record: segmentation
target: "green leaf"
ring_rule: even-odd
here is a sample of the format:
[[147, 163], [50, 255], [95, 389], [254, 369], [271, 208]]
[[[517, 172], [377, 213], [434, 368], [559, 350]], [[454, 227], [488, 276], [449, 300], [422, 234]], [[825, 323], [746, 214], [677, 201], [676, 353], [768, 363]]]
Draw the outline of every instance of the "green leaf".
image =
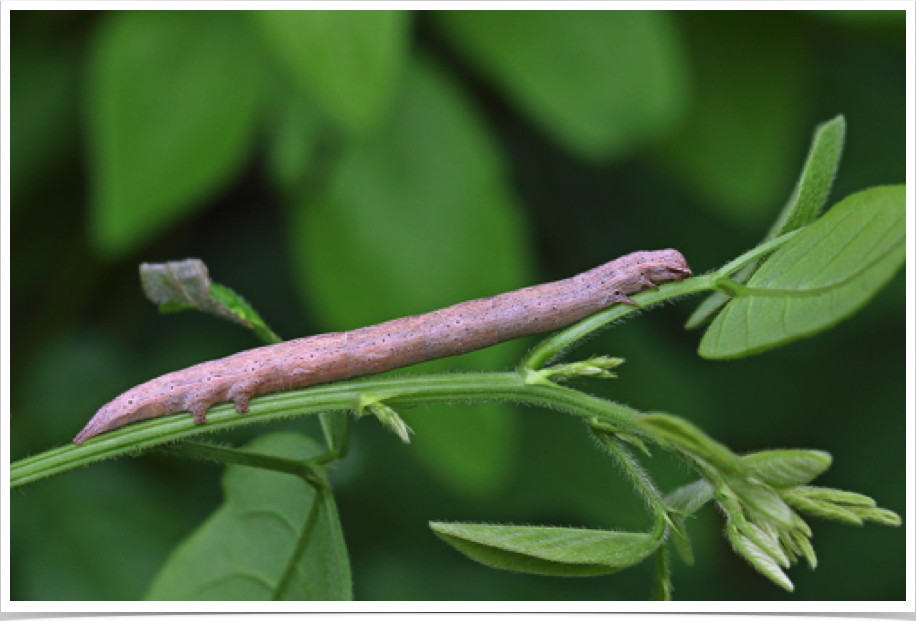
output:
[[473, 560], [498, 569], [553, 576], [592, 576], [613, 573], [639, 563], [659, 547], [660, 541], [649, 534], [568, 528], [430, 522], [430, 526], [439, 537]]
[[771, 229], [764, 242], [805, 226], [816, 220], [828, 197], [839, 166], [844, 144], [846, 127], [845, 118], [840, 115], [816, 128], [805, 164], [791, 196], [777, 220]]
[[344, 129], [353, 133], [362, 133], [378, 124], [391, 107], [407, 55], [409, 13], [402, 11], [309, 10], [305, 11], [256, 11], [251, 13], [268, 48], [290, 73], [295, 83]]
[[732, 285], [739, 296], [725, 307], [706, 332], [699, 348], [700, 356], [713, 359], [737, 358], [757, 353], [821, 331], [850, 315], [874, 296], [905, 261], [905, 186], [887, 186], [869, 189], [846, 198], [816, 222], [800, 232], [778, 250], [751, 278], [747, 287]]
[[668, 14], [656, 11], [451, 11], [437, 13], [438, 23], [452, 42], [508, 99], [572, 153], [591, 159], [605, 159], [620, 156], [637, 145], [664, 134], [680, 119], [690, 95], [684, 56], [677, 33]]
[[[842, 115], [820, 125], [816, 128], [805, 164], [791, 196], [780, 215], [761, 244], [765, 243], [784, 234], [803, 227], [814, 221], [828, 198], [831, 187], [838, 168], [845, 138], [845, 119]], [[686, 324], [686, 329], [693, 329], [709, 321], [731, 298], [726, 293], [715, 292], [700, 304]], [[745, 283], [756, 270], [762, 260], [757, 260], [745, 266], [731, 278], [737, 282]]]
[[788, 191], [794, 174], [796, 153], [804, 146], [799, 138], [805, 133], [803, 109], [811, 93], [809, 55], [804, 36], [797, 22], [766, 12], [684, 11], [677, 13], [693, 67], [696, 94], [687, 118], [666, 138], [662, 159], [683, 184], [697, 196], [698, 204], [728, 223], [749, 230], [762, 229], [771, 217], [773, 206]]
[[257, 59], [243, 23], [234, 11], [127, 11], [111, 14], [98, 34], [96, 48], [90, 60], [88, 133], [92, 187], [91, 233], [97, 250], [110, 256], [127, 253], [198, 209], [235, 174], [245, 159], [254, 127], [259, 88]]
[[754, 477], [775, 488], [787, 488], [807, 484], [829, 468], [833, 459], [827, 452], [808, 450], [770, 450], [743, 456], [742, 460], [749, 468]]
[[251, 329], [263, 340], [268, 343], [276, 343], [283, 340], [273, 333], [255, 310], [240, 296], [228, 288], [211, 282], [206, 265], [200, 259], [186, 259], [186, 260], [162, 263], [143, 263], [140, 267], [141, 283], [145, 294], [152, 302], [158, 305], [161, 312], [175, 312], [193, 309], [208, 313], [234, 322]]
[[[476, 112], [438, 66], [419, 61], [407, 73], [405, 86], [390, 122], [368, 139], [346, 148], [323, 196], [295, 204], [290, 230], [292, 250], [304, 299], [329, 330], [348, 330], [518, 288], [530, 282], [530, 253], [524, 242], [525, 224], [511, 191], [502, 159]], [[514, 428], [511, 409], [501, 405], [483, 404], [459, 409], [438, 405], [412, 417], [409, 410], [402, 414], [415, 433], [412, 447], [440, 478], [461, 492], [476, 495], [496, 490], [507, 476]], [[449, 360], [435, 361], [416, 368], [428, 372], [467, 369], [506, 368], [518, 358], [520, 343], [509, 343]]]
[[[346, 549], [333, 497], [328, 491], [318, 493], [300, 477], [245, 466], [227, 466], [223, 481], [225, 502], [174, 551], [154, 581], [146, 597], [151, 600], [352, 600], [352, 586]], [[322, 448], [309, 438], [294, 433], [277, 433], [259, 437], [246, 446], [248, 450], [300, 460], [312, 458], [322, 453]]]

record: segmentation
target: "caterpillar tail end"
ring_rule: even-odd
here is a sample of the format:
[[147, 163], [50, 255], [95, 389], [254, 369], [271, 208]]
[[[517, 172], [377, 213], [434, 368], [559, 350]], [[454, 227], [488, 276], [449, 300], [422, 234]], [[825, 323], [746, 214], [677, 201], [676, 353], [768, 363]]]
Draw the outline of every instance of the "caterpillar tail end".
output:
[[96, 415], [92, 417], [79, 434], [73, 439], [73, 443], [80, 446], [87, 440], [93, 437], [111, 429], [117, 426], [110, 423], [101, 409]]
[[73, 443], [80, 447], [88, 439], [92, 437], [98, 433], [97, 431], [93, 430], [91, 422], [73, 439]]

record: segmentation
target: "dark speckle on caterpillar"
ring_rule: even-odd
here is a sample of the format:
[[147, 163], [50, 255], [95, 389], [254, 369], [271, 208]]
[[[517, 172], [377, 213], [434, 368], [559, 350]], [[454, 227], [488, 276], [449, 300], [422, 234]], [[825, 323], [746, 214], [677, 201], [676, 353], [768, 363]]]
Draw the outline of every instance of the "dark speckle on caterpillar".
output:
[[246, 413], [251, 397], [380, 373], [434, 359], [465, 353], [516, 338], [563, 328], [616, 303], [636, 304], [627, 296], [668, 281], [679, 281], [693, 275], [684, 258], [676, 249], [634, 252], [576, 276], [560, 281], [534, 286], [490, 297], [468, 301], [423, 315], [411, 316], [343, 333], [323, 334], [253, 349], [170, 373], [132, 388], [101, 408], [73, 441], [78, 445], [95, 435], [138, 421], [184, 411], [192, 412], [195, 424], [205, 423], [207, 409], [216, 402], [233, 401], [238, 412]]

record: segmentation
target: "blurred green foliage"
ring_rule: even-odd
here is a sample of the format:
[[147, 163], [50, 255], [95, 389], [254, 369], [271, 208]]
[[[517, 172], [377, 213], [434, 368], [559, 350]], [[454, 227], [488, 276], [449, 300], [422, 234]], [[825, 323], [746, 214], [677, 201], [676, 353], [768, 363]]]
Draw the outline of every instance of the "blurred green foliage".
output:
[[[787, 199], [815, 124], [842, 112], [848, 122], [846, 150], [829, 204], [868, 186], [903, 182], [905, 170], [905, 25], [903, 12], [463, 13], [340, 12], [320, 13], [14, 11], [11, 26], [12, 413], [10, 442], [13, 460], [69, 441], [97, 407], [128, 387], [162, 373], [259, 344], [244, 329], [197, 314], [159, 316], [141, 293], [136, 264], [195, 256], [205, 260], [215, 278], [243, 294], [283, 338], [351, 328], [577, 273], [633, 250], [677, 247], [698, 274], [716, 267], [758, 242]], [[353, 426], [350, 455], [332, 475], [358, 599], [638, 599], [649, 593], [651, 562], [610, 577], [565, 580], [498, 572], [470, 562], [437, 540], [426, 524], [431, 520], [505, 522], [638, 530], [651, 522], [629, 485], [572, 420], [555, 412], [459, 404], [404, 413], [417, 435], [408, 447], [371, 421]], [[738, 452], [800, 445], [834, 454], [822, 484], [859, 491], [900, 514], [904, 507], [904, 285], [901, 273], [862, 312], [822, 335], [741, 362], [710, 362], [696, 356], [699, 334], [681, 331], [695, 304], [690, 299], [608, 330], [577, 353], [626, 357], [615, 381], [587, 383], [586, 389], [641, 409], [676, 412]], [[219, 467], [150, 455], [97, 466], [28, 487], [12, 496], [12, 599], [138, 599], [172, 549], [221, 504]], [[689, 524], [696, 565], [672, 559], [676, 599], [904, 599], [904, 531], [814, 523], [819, 568], [790, 571], [797, 593], [784, 594], [727, 549], [720, 516], [707, 507]], [[526, 342], [510, 344], [432, 365], [428, 369], [502, 368], [514, 363]], [[692, 476], [661, 455], [648, 464], [665, 492]], [[320, 437], [318, 419], [272, 425]], [[219, 438], [238, 445], [267, 429], [244, 429]]]

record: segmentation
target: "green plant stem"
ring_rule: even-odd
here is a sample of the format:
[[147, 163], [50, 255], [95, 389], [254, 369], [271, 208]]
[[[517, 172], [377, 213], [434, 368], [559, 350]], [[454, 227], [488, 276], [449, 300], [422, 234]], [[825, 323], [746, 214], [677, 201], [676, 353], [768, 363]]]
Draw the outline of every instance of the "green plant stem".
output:
[[518, 372], [453, 374], [360, 379], [263, 396], [252, 400], [249, 414], [237, 414], [230, 402], [210, 408], [206, 425], [195, 425], [187, 413], [167, 416], [129, 425], [89, 440], [82, 446], [71, 445], [54, 449], [13, 463], [10, 470], [10, 487], [14, 488], [100, 461], [126, 455], [132, 455], [168, 443], [247, 424], [268, 422], [290, 417], [332, 411], [356, 410], [362, 396], [368, 394], [392, 407], [417, 405], [436, 402], [509, 401], [556, 409], [584, 417], [604, 420], [615, 428], [639, 437], [649, 437], [635, 422], [640, 413], [627, 407], [560, 386], [526, 385]]

